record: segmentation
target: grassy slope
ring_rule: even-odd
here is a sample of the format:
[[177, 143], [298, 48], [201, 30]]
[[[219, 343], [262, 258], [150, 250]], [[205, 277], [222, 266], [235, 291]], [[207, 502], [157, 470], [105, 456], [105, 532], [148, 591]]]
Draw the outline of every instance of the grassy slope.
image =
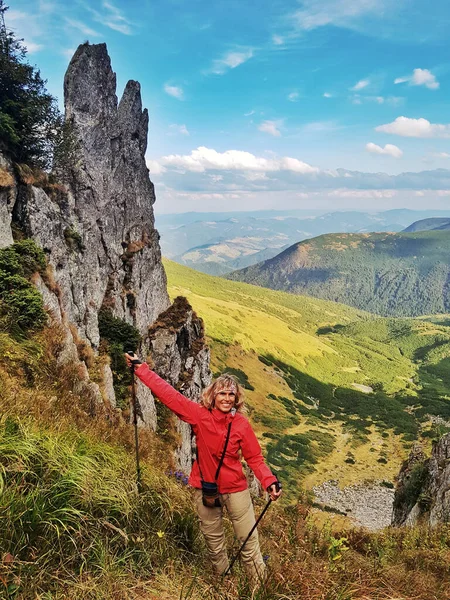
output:
[[226, 277], [275, 289], [341, 302], [382, 315], [399, 316], [415, 316], [425, 314], [447, 312], [450, 307], [448, 284], [450, 272], [450, 231], [426, 231], [411, 233], [329, 234], [310, 239], [296, 244], [274, 258], [234, 273]]
[[[55, 326], [20, 342], [0, 333], [1, 358], [0, 371], [0, 598], [7, 600], [198, 600], [206, 598], [221, 600], [363, 600], [372, 599], [449, 600], [450, 538], [448, 528], [387, 530], [376, 535], [359, 531], [334, 532], [328, 524], [319, 528], [310, 517], [310, 509], [305, 502], [294, 507], [282, 502], [271, 508], [259, 528], [263, 552], [269, 558], [269, 576], [266, 585], [257, 594], [249, 591], [240, 565], [235, 565], [233, 575], [223, 583], [212, 577], [188, 489], [164, 472], [169, 452], [157, 437], [150, 432], [140, 431], [144, 490], [136, 494], [132, 428], [113, 411], [91, 405], [71, 390], [79, 375], [73, 365], [58, 366], [54, 357], [63, 333]], [[226, 521], [227, 545], [236, 549], [230, 523]], [[256, 501], [258, 513], [264, 502]], [[95, 373], [95, 359], [89, 369]]]
[[[421, 435], [434, 436], [427, 414], [441, 415], [450, 420], [450, 383], [446, 369], [450, 360], [450, 332], [444, 321], [435, 323], [409, 319], [384, 319], [335, 303], [283, 293], [205, 275], [166, 260], [170, 296], [185, 295], [199, 315], [204, 318], [212, 354], [213, 372], [232, 368], [255, 389], [246, 390], [252, 420], [271, 463], [292, 486], [301, 479], [307, 488], [328, 478], [337, 478], [344, 484], [370, 479], [393, 480], [412, 440]], [[354, 386], [367, 386], [375, 391], [367, 395]]]

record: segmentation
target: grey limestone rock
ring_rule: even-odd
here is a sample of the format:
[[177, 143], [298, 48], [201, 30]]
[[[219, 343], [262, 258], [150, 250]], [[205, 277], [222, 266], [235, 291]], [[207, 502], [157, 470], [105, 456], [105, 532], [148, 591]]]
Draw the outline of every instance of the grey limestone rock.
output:
[[[202, 390], [211, 383], [211, 373], [209, 367], [209, 349], [205, 346], [203, 322], [197, 316], [185, 298], [177, 297], [169, 308], [161, 314], [149, 330], [149, 345], [154, 365], [154, 370], [169, 383], [178, 389], [187, 397], [199, 403]], [[177, 420], [177, 428], [181, 438], [181, 442], [175, 454], [178, 466], [186, 473], [190, 473], [192, 464], [192, 433], [189, 425]]]
[[[150, 349], [161, 375], [193, 400], [199, 401], [201, 389], [210, 382], [209, 353], [203, 339], [203, 325], [186, 301], [177, 301], [170, 307], [159, 242], [159, 235], [154, 226], [153, 208], [155, 193], [145, 161], [148, 127], [148, 113], [142, 106], [139, 82], [129, 80], [119, 103], [116, 94], [116, 79], [105, 44], [91, 45], [86, 43], [78, 47], [68, 67], [64, 81], [65, 117], [77, 142], [77, 155], [70, 164], [59, 165], [58, 172], [61, 182], [58, 186], [43, 188], [15, 181], [11, 164], [0, 156], [0, 167], [4, 176], [0, 188], [0, 246], [12, 244], [11, 221], [44, 249], [53, 272], [55, 293], [38, 277], [36, 282], [53, 317], [67, 332], [58, 361], [78, 361], [77, 350], [69, 325], [75, 325], [78, 335], [97, 352], [99, 345], [98, 315], [101, 308], [108, 308], [114, 316], [134, 325], [143, 337], [143, 355]], [[157, 410], [150, 390], [138, 382], [137, 391], [145, 426], [157, 429]], [[178, 423], [182, 441], [177, 453], [178, 466], [188, 472], [192, 461], [191, 435], [189, 425]], [[99, 387], [91, 382], [85, 365], [80, 363], [80, 390], [85, 389], [97, 402], [101, 399]], [[114, 407], [115, 397], [109, 365], [104, 365], [101, 389], [106, 400]], [[147, 328], [156, 320], [156, 324], [149, 337]]]
[[10, 162], [0, 153], [0, 248], [5, 247], [13, 243], [11, 224], [13, 203], [16, 193], [16, 185]]
[[415, 447], [403, 465], [400, 471], [395, 495], [393, 525], [413, 525], [420, 521], [432, 526], [442, 523], [450, 523], [450, 433], [445, 435], [438, 441], [433, 443], [431, 457], [427, 458], [420, 448]]
[[320, 485], [312, 488], [317, 499], [326, 506], [336, 509], [351, 519], [355, 525], [365, 527], [371, 530], [379, 530], [389, 525], [391, 520], [394, 491], [376, 482], [361, 484], [340, 488], [336, 480], [329, 480]]
[[139, 83], [129, 81], [119, 104], [116, 95], [116, 81], [105, 44], [93, 45], [83, 44], [76, 51], [68, 67], [64, 83], [66, 120], [71, 124], [79, 142], [79, 158], [62, 176], [68, 191], [52, 198], [41, 189], [28, 186], [19, 191], [15, 209], [16, 217], [25, 231], [45, 249], [54, 268], [56, 281], [63, 290], [62, 303], [69, 320], [77, 325], [81, 336], [90, 341], [94, 349], [98, 347], [99, 339], [97, 314], [100, 308], [106, 304], [114, 315], [134, 324], [143, 335], [148, 325], [169, 305], [165, 274], [162, 266], [158, 234], [154, 227], [153, 203], [156, 199], [145, 161], [147, 141], [148, 114], [142, 107]]

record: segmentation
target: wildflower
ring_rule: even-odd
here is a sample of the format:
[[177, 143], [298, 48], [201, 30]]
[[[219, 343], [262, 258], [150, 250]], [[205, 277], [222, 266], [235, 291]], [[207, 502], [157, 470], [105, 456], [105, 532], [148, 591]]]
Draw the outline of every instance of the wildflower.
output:
[[270, 556], [268, 555], [264, 555], [263, 558], [264, 563], [267, 563], [270, 558]]
[[165, 534], [164, 531], [160, 530], [158, 532], [157, 530], [157, 535], [159, 538], [163, 538]]

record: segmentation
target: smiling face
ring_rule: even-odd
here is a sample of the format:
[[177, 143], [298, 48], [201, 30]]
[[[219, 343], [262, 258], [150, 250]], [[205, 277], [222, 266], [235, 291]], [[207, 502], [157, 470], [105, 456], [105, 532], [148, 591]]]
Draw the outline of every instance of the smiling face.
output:
[[236, 394], [234, 390], [230, 389], [225, 389], [216, 393], [214, 402], [215, 408], [224, 413], [229, 413], [234, 406], [236, 399]]

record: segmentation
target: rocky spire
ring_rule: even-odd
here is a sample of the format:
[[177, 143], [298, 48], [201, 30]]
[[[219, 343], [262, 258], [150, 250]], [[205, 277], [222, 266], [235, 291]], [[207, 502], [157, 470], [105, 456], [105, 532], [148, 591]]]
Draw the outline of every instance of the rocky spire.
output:
[[22, 198], [20, 212], [23, 226], [46, 250], [55, 270], [55, 279], [63, 290], [63, 308], [69, 320], [76, 323], [81, 335], [89, 340], [94, 349], [98, 347], [99, 339], [97, 314], [102, 306], [107, 306], [114, 315], [134, 324], [143, 335], [159, 313], [169, 306], [164, 270], [162, 266], [158, 232], [154, 228], [153, 204], [156, 198], [144, 158], [147, 144], [148, 114], [142, 107], [139, 82], [129, 81], [118, 105], [116, 93], [116, 81], [105, 44], [92, 45], [82, 44], [76, 51], [69, 65], [64, 82], [66, 121], [73, 125], [74, 135], [80, 140], [77, 161], [63, 174], [69, 192], [65, 197], [45, 200], [40, 192]]

